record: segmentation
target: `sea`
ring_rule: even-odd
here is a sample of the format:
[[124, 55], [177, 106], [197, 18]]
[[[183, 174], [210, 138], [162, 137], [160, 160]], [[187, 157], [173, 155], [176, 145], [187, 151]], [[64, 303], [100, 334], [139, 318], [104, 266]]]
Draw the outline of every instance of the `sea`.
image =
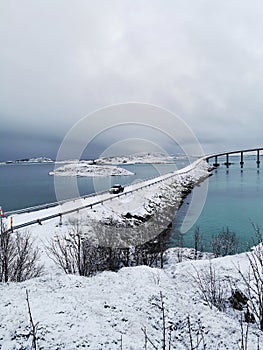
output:
[[[197, 220], [189, 230], [183, 234], [183, 244], [187, 247], [193, 247], [195, 229], [199, 229], [205, 250], [210, 250], [211, 237], [220, 233], [227, 229], [235, 234], [238, 241], [238, 252], [245, 251], [255, 243], [256, 239], [255, 226], [263, 230], [263, 176], [262, 171], [263, 161], [258, 169], [255, 157], [251, 156], [245, 159], [245, 166], [241, 170], [238, 157], [233, 156], [230, 160], [232, 164], [227, 168], [224, 164], [223, 158], [219, 167], [212, 171], [212, 176], [205, 180], [208, 184], [208, 191], [205, 203], [201, 213]], [[0, 205], [5, 212], [43, 204], [56, 202], [56, 195], [54, 187], [54, 177], [48, 174], [54, 169], [54, 163], [33, 163], [31, 164], [16, 164], [0, 165]], [[188, 164], [185, 160], [179, 160], [174, 164], [126, 164], [121, 166], [136, 174], [131, 176], [99, 177], [95, 178], [87, 177], [79, 177], [77, 181], [80, 196], [109, 189], [114, 183], [129, 184], [182, 168]], [[173, 221], [169, 245], [175, 247], [178, 243], [178, 231], [180, 234], [180, 226], [185, 218], [189, 204], [194, 193], [185, 198]], [[200, 187], [205, 189], [206, 183], [201, 183]], [[66, 192], [67, 181], [65, 181], [65, 194]]]

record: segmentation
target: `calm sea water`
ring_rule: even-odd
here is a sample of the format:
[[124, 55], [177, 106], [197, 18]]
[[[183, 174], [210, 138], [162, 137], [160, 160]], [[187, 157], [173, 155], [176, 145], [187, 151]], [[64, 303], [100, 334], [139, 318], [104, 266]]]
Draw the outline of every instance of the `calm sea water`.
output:
[[[54, 177], [47, 174], [54, 169], [54, 164], [50, 163], [43, 163], [41, 164], [18, 164], [0, 165], [0, 206], [6, 211], [15, 210], [37, 205], [55, 202], [56, 198], [54, 187]], [[115, 183], [119, 183], [123, 185], [132, 183], [141, 180], [169, 172], [185, 166], [189, 164], [184, 161], [180, 161], [175, 164], [158, 164], [154, 165], [148, 164], [125, 165], [124, 168], [136, 174], [135, 175], [127, 176], [101, 177], [80, 177], [77, 179], [78, 183], [79, 194], [82, 195], [88, 194], [109, 189]], [[64, 190], [66, 195], [68, 191], [68, 177], [59, 177], [59, 184]], [[70, 196], [65, 195], [69, 199]]]
[[[245, 250], [248, 242], [254, 237], [252, 222], [263, 228], [263, 174], [261, 168], [257, 169], [254, 158], [245, 161], [243, 172], [240, 168], [239, 162], [236, 158], [228, 170], [223, 164], [218, 168], [209, 179], [209, 189], [205, 205], [199, 218], [195, 224], [184, 236], [184, 245], [191, 247], [193, 243], [193, 236], [194, 230], [198, 225], [203, 237], [204, 244], [208, 250], [211, 236], [219, 233], [227, 227], [236, 234], [240, 243], [240, 250]], [[8, 211], [56, 201], [53, 176], [48, 176], [48, 172], [53, 170], [54, 164], [42, 164], [0, 165], [0, 204], [4, 211]], [[106, 190], [114, 183], [126, 184], [175, 170], [175, 166], [171, 164], [163, 165], [137, 164], [139, 165], [127, 165], [123, 167], [137, 174], [132, 176], [96, 178], [78, 178], [79, 191], [81, 195], [93, 193], [95, 187], [96, 191]], [[173, 222], [171, 245], [176, 245], [175, 237], [186, 212], [187, 206], [191, 198], [187, 197]], [[176, 165], [179, 169], [187, 164], [180, 162]], [[65, 178], [65, 193], [67, 183]]]
[[[184, 246], [193, 247], [193, 236], [197, 225], [201, 233], [206, 250], [209, 250], [211, 236], [220, 233], [224, 229], [228, 228], [231, 232], [235, 232], [237, 238], [239, 242], [239, 251], [247, 250], [248, 245], [252, 245], [256, 238], [252, 223], [257, 224], [263, 231], [263, 169], [257, 169], [255, 158], [245, 160], [245, 164], [243, 170], [241, 170], [238, 157], [232, 157], [234, 164], [230, 165], [228, 169], [222, 164], [214, 171], [212, 176], [207, 181], [209, 182], [208, 191], [206, 202], [202, 212], [199, 218], [195, 224], [184, 236]], [[174, 235], [175, 237], [186, 211], [190, 198], [187, 198], [174, 221]], [[175, 238], [173, 238], [171, 245], [175, 245]], [[261, 159], [261, 167], [263, 167], [263, 159]]]

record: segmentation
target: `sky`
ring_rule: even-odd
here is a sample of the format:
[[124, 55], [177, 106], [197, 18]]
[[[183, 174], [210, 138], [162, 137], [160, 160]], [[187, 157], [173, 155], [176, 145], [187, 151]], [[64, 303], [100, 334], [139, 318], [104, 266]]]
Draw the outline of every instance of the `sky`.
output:
[[[81, 118], [94, 115], [95, 111], [117, 104], [131, 102], [153, 105], [169, 111], [184, 122], [192, 131], [199, 141], [205, 153], [246, 148], [262, 147], [262, 132], [261, 123], [263, 112], [262, 96], [263, 88], [263, 5], [261, 1], [233, 0], [224, 1], [212, 0], [100, 0], [96, 1], [84, 0], [38, 0], [6, 1], [0, 0], [0, 160], [16, 159], [41, 155], [55, 158], [63, 139]], [[143, 134], [144, 127], [138, 125], [123, 135], [120, 129], [113, 128], [105, 137], [95, 135], [89, 150], [91, 158], [98, 156], [119, 140], [122, 153], [150, 149], [152, 144], [172, 153], [174, 148], [169, 137]], [[88, 132], [92, 133], [99, 125], [103, 131], [104, 120], [89, 117]], [[141, 146], [133, 141], [134, 149], [122, 142], [124, 138], [136, 139], [138, 135], [143, 140]], [[134, 118], [123, 113], [123, 123], [132, 123]]]

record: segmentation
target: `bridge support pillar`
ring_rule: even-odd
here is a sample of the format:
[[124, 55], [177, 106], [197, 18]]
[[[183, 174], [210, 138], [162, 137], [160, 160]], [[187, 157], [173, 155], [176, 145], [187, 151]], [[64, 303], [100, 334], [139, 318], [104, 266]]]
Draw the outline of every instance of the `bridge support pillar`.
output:
[[257, 162], [257, 166], [259, 169], [260, 161], [259, 159], [260, 155], [260, 151], [258, 148], [257, 153], [257, 159], [256, 164]]
[[213, 166], [218, 167], [220, 165], [217, 161], [217, 156], [215, 156], [215, 160], [213, 164]]
[[226, 153], [226, 162], [224, 164], [226, 165], [227, 169], [231, 163], [229, 161], [229, 155], [230, 154]]
[[240, 156], [241, 154], [240, 162], [241, 167], [242, 169], [244, 164], [243, 157], [243, 151], [241, 151], [241, 152]]

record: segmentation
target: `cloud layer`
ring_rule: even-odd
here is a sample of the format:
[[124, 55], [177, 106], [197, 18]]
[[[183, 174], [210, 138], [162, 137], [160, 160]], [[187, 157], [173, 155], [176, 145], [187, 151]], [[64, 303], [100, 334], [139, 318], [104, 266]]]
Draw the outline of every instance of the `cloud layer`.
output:
[[[112, 104], [133, 101], [155, 104], [168, 109], [180, 116], [193, 129], [207, 153], [219, 150], [261, 146], [262, 95], [263, 51], [262, 38], [263, 34], [263, 4], [259, 1], [243, 1], [231, 0], [226, 2], [202, 0], [138, 1], [134, 0], [90, 1], [47, 0], [41, 1], [25, 0], [21, 2], [11, 0], [0, 3], [0, 97], [1, 139], [0, 160], [7, 158], [16, 152], [14, 145], [22, 153], [42, 152], [55, 156], [58, 146], [65, 134], [79, 119], [97, 109]], [[27, 135], [32, 135], [32, 148]]]

